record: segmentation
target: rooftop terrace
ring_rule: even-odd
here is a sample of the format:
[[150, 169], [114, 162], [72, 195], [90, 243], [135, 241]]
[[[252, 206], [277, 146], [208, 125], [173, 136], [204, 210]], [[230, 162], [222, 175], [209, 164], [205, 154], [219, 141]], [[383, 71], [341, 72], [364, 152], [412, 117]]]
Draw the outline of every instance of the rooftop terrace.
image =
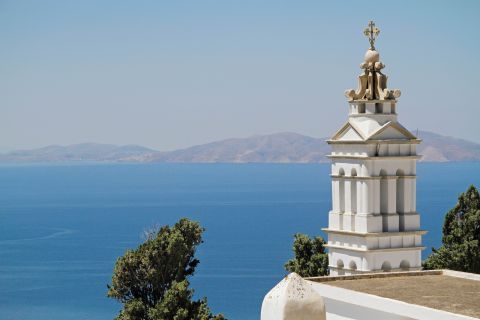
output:
[[326, 285], [332, 286], [392, 299], [467, 316], [480, 318], [480, 275], [474, 275], [445, 270], [430, 271], [369, 274], [353, 276], [321, 277], [308, 279], [317, 282], [321, 282]]

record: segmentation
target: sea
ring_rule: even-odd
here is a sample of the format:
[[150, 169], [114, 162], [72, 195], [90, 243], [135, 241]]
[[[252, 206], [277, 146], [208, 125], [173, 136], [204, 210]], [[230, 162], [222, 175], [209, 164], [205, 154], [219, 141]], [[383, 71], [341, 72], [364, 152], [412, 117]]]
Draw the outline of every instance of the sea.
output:
[[[263, 296], [286, 275], [283, 265], [292, 255], [293, 234], [324, 235], [320, 229], [327, 226], [327, 214], [331, 207], [330, 164], [86, 164], [38, 165], [0, 165], [0, 320], [87, 320], [114, 319], [122, 305], [105, 296], [116, 259], [142, 242], [142, 233], [153, 226], [171, 225], [184, 216], [197, 221], [205, 228], [204, 239], [197, 252], [200, 263], [194, 276], [190, 278], [196, 298], [206, 297], [214, 313], [222, 313], [229, 319], [258, 319]], [[480, 188], [480, 163], [454, 163], [419, 163], [417, 171], [417, 209], [421, 216], [421, 226], [429, 232], [424, 237], [424, 259], [430, 252], [430, 248], [440, 246], [444, 214], [455, 205], [459, 194], [473, 184]]]

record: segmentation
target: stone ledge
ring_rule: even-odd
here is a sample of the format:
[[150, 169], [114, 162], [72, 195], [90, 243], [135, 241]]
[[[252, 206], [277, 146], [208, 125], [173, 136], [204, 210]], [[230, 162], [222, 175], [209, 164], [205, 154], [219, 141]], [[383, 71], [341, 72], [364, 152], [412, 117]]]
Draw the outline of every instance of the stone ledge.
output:
[[422, 270], [418, 271], [413, 271], [391, 272], [374, 272], [362, 274], [353, 275], [331, 276], [311, 277], [307, 277], [303, 279], [316, 282], [327, 282], [341, 280], [355, 280], [360, 279], [383, 278], [398, 277], [413, 276], [436, 275], [443, 275], [445, 270]]
[[374, 160], [372, 159], [378, 160], [405, 159], [409, 159], [416, 160], [421, 159], [422, 155], [400, 156], [402, 155], [396, 156], [362, 156], [342, 155], [328, 155], [325, 157], [332, 159], [349, 159], [370, 160]]
[[354, 247], [350, 247], [337, 245], [332, 245], [326, 244], [325, 247], [329, 248], [333, 248], [335, 249], [351, 251], [364, 252], [386, 252], [405, 251], [420, 250], [424, 250], [427, 248], [424, 246], [400, 247], [379, 248], [373, 249], [366, 249]]
[[338, 230], [326, 228], [322, 228], [321, 230], [327, 233], [331, 233], [342, 234], [351, 236], [366, 237], [389, 237], [393, 236], [416, 235], [424, 235], [429, 231], [423, 230], [419, 230], [391, 232], [371, 232], [363, 233], [351, 231], [342, 230]]
[[386, 144], [419, 144], [423, 141], [422, 140], [417, 138], [418, 139], [414, 139], [406, 140], [405, 139], [399, 140], [394, 139], [390, 140], [358, 140], [330, 140], [332, 139], [324, 140], [329, 144], [379, 144], [377, 143]]

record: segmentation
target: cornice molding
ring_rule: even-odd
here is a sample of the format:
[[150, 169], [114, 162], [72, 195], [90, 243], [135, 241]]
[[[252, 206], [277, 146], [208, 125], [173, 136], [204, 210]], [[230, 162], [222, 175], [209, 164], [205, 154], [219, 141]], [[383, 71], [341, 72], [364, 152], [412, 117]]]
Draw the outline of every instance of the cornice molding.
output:
[[402, 231], [394, 232], [380, 232], [366, 233], [362, 233], [351, 231], [341, 230], [337, 230], [326, 228], [322, 228], [321, 230], [327, 233], [338, 234], [353, 236], [364, 237], [388, 237], [395, 236], [418, 235], [424, 235], [429, 232], [426, 230]]
[[369, 252], [373, 253], [382, 252], [386, 252], [407, 251], [411, 251], [424, 250], [427, 248], [424, 246], [404, 247], [396, 248], [386, 248], [370, 249], [358, 248], [342, 246], [332, 245], [326, 244], [325, 247], [343, 250], [349, 251], [362, 252]]
[[375, 157], [367, 156], [363, 156], [343, 155], [334, 155], [330, 154], [325, 156], [328, 158], [335, 159], [351, 159], [372, 160], [386, 160], [405, 159], [409, 159], [416, 160], [421, 159], [422, 155], [400, 156], [373, 156]]

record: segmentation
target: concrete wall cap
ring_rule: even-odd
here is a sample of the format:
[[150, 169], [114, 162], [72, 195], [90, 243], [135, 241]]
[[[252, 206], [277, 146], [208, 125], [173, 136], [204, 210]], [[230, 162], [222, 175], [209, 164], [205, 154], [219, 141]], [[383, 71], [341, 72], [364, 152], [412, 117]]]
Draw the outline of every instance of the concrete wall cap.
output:
[[261, 313], [261, 320], [326, 320], [326, 316], [325, 305], [322, 296], [312, 288], [312, 282], [307, 281], [295, 273], [290, 273], [271, 290], [265, 296], [262, 304]]

